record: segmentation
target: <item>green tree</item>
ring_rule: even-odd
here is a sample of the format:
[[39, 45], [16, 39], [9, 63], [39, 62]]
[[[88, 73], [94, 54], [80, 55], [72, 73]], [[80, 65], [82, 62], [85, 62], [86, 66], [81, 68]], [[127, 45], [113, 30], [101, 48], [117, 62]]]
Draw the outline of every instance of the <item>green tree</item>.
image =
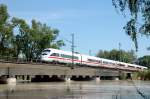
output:
[[13, 46], [14, 56], [17, 57], [18, 57], [18, 56], [21, 51], [27, 56], [25, 57], [29, 57], [27, 53], [28, 50], [29, 52], [28, 46], [29, 42], [28, 38], [29, 40], [28, 35], [29, 37], [29, 30], [30, 32], [29, 28], [30, 30], [29, 26], [25, 21], [25, 20], [14, 17], [11, 19], [11, 20], [13, 27], [16, 28], [16, 26], [19, 30], [19, 33], [13, 33], [17, 35], [14, 35], [13, 42]]
[[32, 26], [30, 30], [30, 35], [29, 33], [30, 37], [29, 36], [30, 40], [30, 45], [31, 53], [33, 53], [33, 55], [29, 57], [33, 58], [32, 57], [32, 56], [37, 57], [37, 55], [39, 55], [43, 49], [47, 48], [49, 47], [58, 49], [62, 46], [64, 46], [64, 42], [61, 40], [56, 40], [59, 34], [59, 30], [55, 29], [53, 29], [45, 24], [39, 23], [41, 22], [37, 22], [34, 20], [32, 20]]
[[14, 41], [14, 49], [16, 49], [17, 53], [16, 51], [16, 56], [18, 56], [20, 52], [23, 52], [28, 59], [30, 59], [37, 58], [39, 54], [40, 54], [42, 50], [49, 47], [56, 48], [58, 49], [59, 48], [64, 45], [64, 42], [61, 40], [56, 40], [58, 36], [59, 32], [57, 29], [53, 29], [45, 24], [39, 23], [41, 22], [36, 22], [36, 20], [32, 20], [32, 25], [30, 26], [24, 21], [26, 20], [15, 18], [13, 18], [12, 21], [13, 25], [19, 28], [19, 34], [16, 35]]
[[101, 50], [97, 53], [97, 57], [109, 59], [117, 61], [127, 62], [128, 63], [132, 63], [134, 60], [135, 62], [136, 56], [133, 50], [129, 51], [125, 52], [127, 51], [112, 49], [114, 50], [109, 51], [105, 51]]
[[138, 59], [137, 63], [140, 65], [145, 66], [149, 68], [150, 68], [150, 56], [146, 55], [148, 56], [144, 56], [139, 58]]
[[8, 55], [11, 50], [10, 47], [11, 49], [11, 43], [13, 35], [13, 28], [9, 21], [8, 22], [9, 16], [9, 15], [7, 11], [7, 7], [5, 5], [1, 4], [0, 5], [0, 52], [1, 50], [0, 55], [3, 54], [1, 55], [6, 55], [7, 54]]
[[[138, 49], [138, 35], [140, 34], [148, 36], [150, 35], [150, 1], [148, 0], [112, 0], [112, 2], [114, 6], [117, 10], [122, 12], [123, 14], [124, 15], [128, 15], [129, 19], [129, 20], [125, 26], [124, 28], [126, 33], [130, 36], [135, 45], [136, 49]], [[128, 13], [129, 11], [129, 15]], [[142, 22], [141, 20], [142, 18]], [[127, 14], [126, 13], [127, 11]]]
[[[57, 38], [59, 34], [59, 30], [50, 27], [45, 24], [40, 23], [42, 22], [37, 22], [36, 20], [32, 20], [31, 25], [28, 24], [24, 19], [16, 18], [17, 17], [10, 18], [8, 13], [7, 10], [7, 6], [0, 4], [0, 55], [8, 55], [8, 54], [15, 57], [18, 57], [20, 53], [23, 53], [27, 59], [30, 59], [37, 58], [43, 49], [50, 47], [59, 49], [62, 46], [64, 46], [64, 44], [63, 40], [58, 40]], [[15, 29], [18, 29], [18, 31], [13, 30]]]

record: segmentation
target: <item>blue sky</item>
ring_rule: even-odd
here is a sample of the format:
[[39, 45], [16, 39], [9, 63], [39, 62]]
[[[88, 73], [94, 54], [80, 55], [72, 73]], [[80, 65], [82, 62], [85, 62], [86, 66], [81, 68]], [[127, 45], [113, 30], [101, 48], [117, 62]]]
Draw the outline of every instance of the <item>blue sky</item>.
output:
[[[66, 45], [67, 46], [62, 47], [63, 50], [70, 50], [71, 46], [72, 45], [65, 40], [71, 40], [71, 34], [74, 33], [75, 37], [75, 43], [76, 47], [75, 50], [82, 53], [87, 54], [89, 53], [89, 50], [91, 50], [91, 54], [94, 55], [101, 49], [104, 50], [118, 49], [119, 45], [120, 42], [121, 44], [121, 49], [125, 50], [129, 50], [133, 49], [135, 50], [133, 42], [130, 40], [129, 36], [126, 35], [123, 29], [123, 27], [128, 19], [130, 18], [126, 17], [123, 17], [122, 14], [117, 13], [115, 9], [112, 5], [112, 4], [111, 0], [0, 0], [0, 3], [6, 4], [8, 8], [9, 13], [11, 17], [13, 16], [25, 19], [29, 24], [31, 24], [30, 23], [32, 19], [37, 19], [36, 20], [47, 24], [53, 28], [56, 28], [60, 30], [60, 32], [59, 39], [63, 39], [65, 41]], [[150, 51], [145, 50], [150, 44], [150, 39], [149, 39], [144, 36], [139, 35], [140, 39], [138, 40], [139, 44], [139, 50], [137, 53], [138, 56], [149, 55]]]

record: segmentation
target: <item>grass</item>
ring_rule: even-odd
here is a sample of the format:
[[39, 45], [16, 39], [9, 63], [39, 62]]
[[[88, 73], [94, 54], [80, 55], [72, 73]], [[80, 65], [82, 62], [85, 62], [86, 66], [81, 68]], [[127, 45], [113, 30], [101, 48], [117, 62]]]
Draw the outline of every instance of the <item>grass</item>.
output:
[[150, 80], [150, 69], [142, 71], [140, 71], [138, 72], [133, 74], [133, 79], [144, 80]]

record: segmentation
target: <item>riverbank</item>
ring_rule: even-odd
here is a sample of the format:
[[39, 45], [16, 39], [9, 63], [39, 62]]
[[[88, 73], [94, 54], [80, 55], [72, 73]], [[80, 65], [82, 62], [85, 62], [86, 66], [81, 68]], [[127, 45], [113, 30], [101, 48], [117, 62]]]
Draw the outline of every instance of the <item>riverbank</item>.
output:
[[133, 79], [140, 80], [149, 80], [150, 82], [150, 69], [147, 70], [143, 71], [140, 71], [133, 74]]

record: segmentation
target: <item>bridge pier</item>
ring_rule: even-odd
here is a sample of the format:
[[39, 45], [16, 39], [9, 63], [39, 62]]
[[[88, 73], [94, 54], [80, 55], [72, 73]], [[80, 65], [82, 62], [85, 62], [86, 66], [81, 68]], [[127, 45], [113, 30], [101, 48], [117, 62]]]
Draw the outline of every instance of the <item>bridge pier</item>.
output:
[[31, 82], [32, 78], [32, 76], [30, 75], [15, 75], [14, 77], [16, 78], [17, 82]]
[[0, 78], [0, 84], [16, 84], [16, 80], [15, 76], [8, 77], [10, 76], [7, 75], [1, 75]]
[[119, 77], [114, 77], [114, 80], [120, 80]]
[[65, 76], [65, 81], [69, 82], [71, 80], [71, 76]]
[[101, 80], [100, 77], [101, 76], [96, 76], [95, 78], [96, 82], [99, 82]]

